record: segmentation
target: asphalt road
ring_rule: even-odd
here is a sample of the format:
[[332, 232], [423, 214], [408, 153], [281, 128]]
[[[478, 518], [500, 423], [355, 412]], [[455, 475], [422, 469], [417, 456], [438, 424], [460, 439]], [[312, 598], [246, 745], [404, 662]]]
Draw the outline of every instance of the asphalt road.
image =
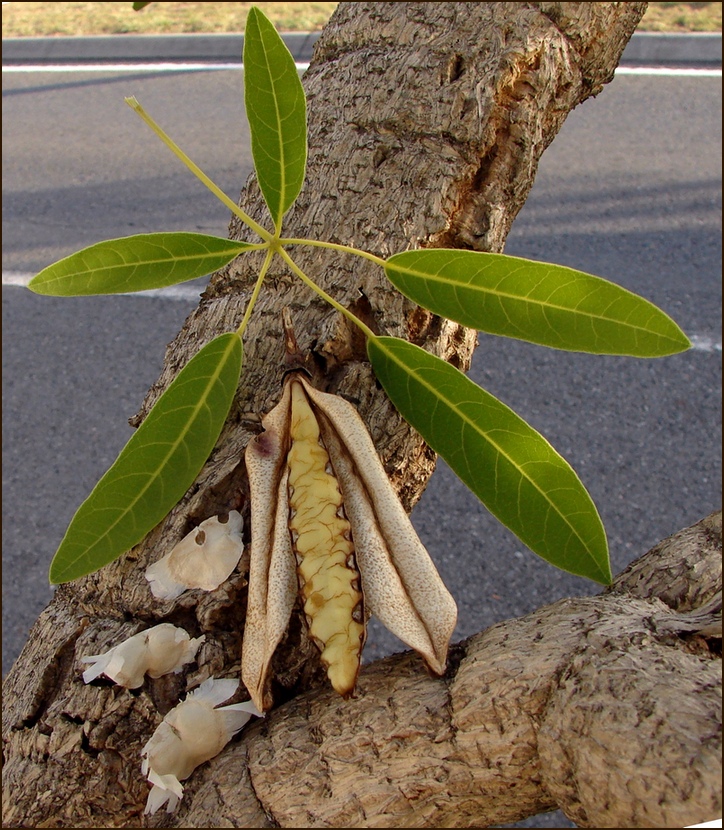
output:
[[[536, 184], [509, 237], [507, 253], [566, 264], [611, 279], [659, 304], [694, 338], [699, 348], [675, 357], [648, 361], [569, 354], [483, 335], [470, 375], [530, 421], [573, 465], [592, 494], [608, 532], [614, 573], [665, 536], [693, 523], [720, 505], [721, 79], [714, 77], [658, 77], [621, 75], [596, 99], [575, 110], [542, 160]], [[243, 115], [240, 71], [190, 72], [138, 72], [3, 74], [3, 278], [29, 273], [96, 241], [141, 232], [180, 229], [226, 234], [228, 211], [179, 164], [122, 101], [133, 94], [203, 169], [230, 195], [236, 196], [250, 169], [247, 129]], [[20, 286], [3, 285], [3, 673], [13, 663], [35, 618], [50, 598], [46, 569], [73, 513], [132, 433], [127, 423], [160, 370], [166, 346], [195, 305], [193, 298], [110, 297], [60, 300], [35, 296]], [[457, 639], [565, 596], [597, 593], [596, 585], [555, 570], [522, 547], [441, 463], [412, 518], [460, 607]], [[365, 656], [371, 660], [400, 647], [390, 636], [373, 625]]]

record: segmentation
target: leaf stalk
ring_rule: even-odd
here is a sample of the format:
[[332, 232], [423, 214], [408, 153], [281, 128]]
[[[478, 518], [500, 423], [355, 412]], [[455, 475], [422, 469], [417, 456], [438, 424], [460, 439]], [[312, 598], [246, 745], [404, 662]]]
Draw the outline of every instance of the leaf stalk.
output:
[[266, 242], [272, 241], [273, 235], [250, 217], [205, 174], [178, 146], [145, 111], [135, 97], [126, 97], [125, 101], [158, 136], [198, 179], [238, 217], [253, 230]]
[[325, 248], [358, 256], [366, 259], [384, 268], [386, 260], [366, 251], [350, 246], [329, 242], [299, 238], [282, 238], [278, 240], [280, 245], [302, 245]]
[[289, 266], [294, 273], [309, 287], [361, 330], [368, 339], [377, 340], [377, 337], [372, 330], [351, 312], [328, 294], [309, 277], [304, 272], [284, 249], [279, 248], [279, 254]]
[[237, 335], [241, 338], [247, 326], [270, 264], [274, 256], [275, 250], [270, 247], [267, 252], [264, 262], [262, 265], [249, 301], [246, 308], [242, 321], [237, 330]]

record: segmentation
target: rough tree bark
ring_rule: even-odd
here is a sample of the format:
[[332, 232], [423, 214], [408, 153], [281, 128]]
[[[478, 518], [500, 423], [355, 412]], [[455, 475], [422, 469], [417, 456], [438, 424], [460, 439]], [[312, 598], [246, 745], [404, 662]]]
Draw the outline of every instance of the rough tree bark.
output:
[[[318, 657], [296, 615], [275, 659], [278, 698], [290, 700], [190, 779], [180, 813], [172, 819], [155, 816], [149, 826], [466, 826], [512, 820], [561, 805], [581, 824], [676, 826], [685, 798], [707, 819], [716, 799], [707, 770], [717, 736], [710, 734], [717, 662], [704, 646], [656, 629], [679, 606], [618, 581], [619, 592], [588, 600], [570, 600], [472, 638], [454, 649], [446, 679], [429, 679], [417, 658], [397, 656], [363, 670], [358, 700], [343, 704], [324, 688]], [[342, 3], [319, 42], [304, 83], [309, 98], [310, 154], [306, 186], [287, 220], [287, 233], [353, 244], [383, 256], [411, 247], [444, 246], [498, 251], [532, 184], [539, 158], [572, 108], [607, 83], [646, 3]], [[248, 491], [241, 454], [259, 419], [278, 399], [282, 369], [281, 307], [291, 307], [300, 344], [314, 353], [326, 388], [355, 400], [406, 507], [414, 505], [435, 465], [431, 452], [397, 415], [375, 383], [357, 332], [281, 269], [271, 273], [246, 338], [244, 371], [234, 407], [212, 456], [185, 498], [139, 547], [103, 571], [58, 590], [5, 682], [4, 826], [63, 827], [144, 826], [143, 807], [148, 789], [139, 772], [139, 750], [161, 718], [187, 690], [211, 675], [238, 677], [248, 560], [218, 592], [153, 602], [142, 573], [201, 519], [235, 506], [248, 515]], [[378, 332], [406, 337], [466, 370], [476, 334], [420, 311], [391, 290], [377, 268], [312, 249], [298, 254], [302, 267]], [[82, 684], [80, 658], [162, 620], [207, 635], [194, 671], [147, 682], [140, 692]], [[148, 396], [137, 422], [199, 345], [239, 324], [259, 264], [247, 256], [218, 274], [167, 353], [164, 372]], [[713, 594], [710, 539], [682, 581], [698, 607]], [[257, 220], [265, 221], [258, 189], [252, 179], [241, 194], [241, 206]], [[677, 694], [689, 701], [676, 739], [664, 736]], [[664, 737], [683, 748], [667, 757], [659, 750]], [[632, 771], [647, 770], [640, 787], [632, 786]], [[614, 707], [618, 689], [631, 706]], [[232, 223], [231, 234], [244, 239], [245, 230]], [[607, 738], [613, 740], [613, 759], [605, 754]], [[591, 701], [574, 707], [565, 696]]]

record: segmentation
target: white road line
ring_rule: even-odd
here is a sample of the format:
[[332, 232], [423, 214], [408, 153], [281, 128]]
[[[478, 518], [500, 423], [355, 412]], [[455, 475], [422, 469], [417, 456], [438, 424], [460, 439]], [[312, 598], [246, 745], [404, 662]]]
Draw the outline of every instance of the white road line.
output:
[[[47, 72], [51, 73], [108, 72], [137, 72], [141, 71], [158, 72], [240, 70], [244, 68], [240, 62], [228, 63], [112, 63], [66, 64], [52, 64], [2, 65], [2, 73], [38, 73]], [[301, 72], [310, 67], [308, 63], [295, 63], [296, 68]]]
[[722, 352], [722, 344], [721, 339], [717, 340], [716, 338], [705, 335], [694, 334], [690, 336], [693, 350], [709, 352]]
[[[168, 72], [238, 70], [243, 69], [242, 63], [167, 63], [121, 63], [53, 64], [2, 65], [2, 73], [39, 73], [120, 72]], [[629, 75], [671, 77], [722, 77], [722, 68], [705, 68], [642, 66], [619, 66], [616, 70], [615, 75]], [[299, 72], [309, 68], [309, 63], [294, 63]]]
[[[158, 289], [154, 289], [140, 292], [129, 292], [118, 295], [125, 296], [148, 298], [158, 298], [170, 300], [193, 301], [198, 302], [202, 291], [199, 287], [189, 287], [180, 285]], [[692, 343], [692, 350], [711, 353], [723, 351], [721, 339], [703, 334], [694, 334], [689, 336]], [[2, 272], [2, 286], [26, 287], [28, 283], [34, 274], [18, 272]]]
[[614, 73], [617, 75], [632, 75], [651, 76], [674, 77], [722, 77], [722, 68], [693, 68], [681, 67], [682, 68], [624, 66], [618, 66]]

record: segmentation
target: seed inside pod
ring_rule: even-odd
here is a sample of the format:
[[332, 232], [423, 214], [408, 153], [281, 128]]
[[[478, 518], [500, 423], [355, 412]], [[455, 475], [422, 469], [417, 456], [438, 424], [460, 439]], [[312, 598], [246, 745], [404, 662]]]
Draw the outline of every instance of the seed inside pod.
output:
[[349, 522], [344, 515], [342, 498], [337, 481], [332, 473], [328, 454], [321, 442], [318, 422], [302, 385], [295, 381], [291, 387], [291, 447], [288, 455], [289, 481], [290, 528], [297, 558], [302, 597], [312, 639], [322, 644], [321, 658], [326, 667], [332, 685], [338, 693], [348, 697], [353, 691], [359, 670], [362, 646], [365, 638], [359, 572], [356, 566]]

